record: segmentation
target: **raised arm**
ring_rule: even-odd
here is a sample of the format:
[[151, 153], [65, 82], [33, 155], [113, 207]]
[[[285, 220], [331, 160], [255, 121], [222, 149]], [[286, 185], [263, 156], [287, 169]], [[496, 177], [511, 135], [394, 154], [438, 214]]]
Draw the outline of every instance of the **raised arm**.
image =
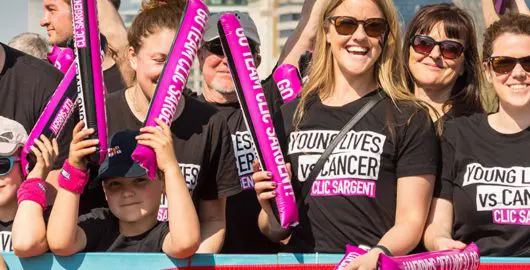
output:
[[86, 235], [82, 229], [77, 225], [80, 196], [88, 180], [87, 167], [85, 156], [92, 154], [96, 151], [97, 139], [86, 139], [90, 134], [95, 133], [93, 129], [81, 130], [84, 126], [84, 122], [79, 122], [74, 128], [72, 141], [70, 145], [70, 150], [68, 159], [64, 166], [59, 179], [59, 187], [54, 206], [51, 213], [48, 225], [47, 234], [48, 243], [51, 251], [56, 254], [62, 256], [69, 256], [85, 249], [87, 242]]
[[37, 161], [34, 167], [20, 187], [17, 194], [19, 205], [13, 224], [12, 235], [12, 243], [15, 254], [19, 257], [29, 257], [41, 255], [48, 250], [48, 246], [46, 238], [46, 228], [43, 213], [46, 207], [46, 195], [45, 184], [43, 180], [49, 173], [56, 159], [59, 152], [58, 144], [56, 138], [50, 142], [45, 136], [41, 135], [40, 139], [35, 141], [35, 145], [31, 149], [35, 156]]
[[171, 131], [169, 127], [159, 119], [154, 119], [161, 128], [151, 127], [141, 128], [142, 134], [137, 137], [139, 143], [150, 147], [154, 149], [156, 153], [158, 168], [164, 174], [165, 187], [168, 203], [168, 218], [170, 232], [164, 239], [162, 250], [169, 256], [177, 258], [186, 258], [191, 256], [198, 249], [200, 237], [199, 223], [196, 211], [192, 200], [186, 185], [185, 179], [182, 173], [174, 152]]

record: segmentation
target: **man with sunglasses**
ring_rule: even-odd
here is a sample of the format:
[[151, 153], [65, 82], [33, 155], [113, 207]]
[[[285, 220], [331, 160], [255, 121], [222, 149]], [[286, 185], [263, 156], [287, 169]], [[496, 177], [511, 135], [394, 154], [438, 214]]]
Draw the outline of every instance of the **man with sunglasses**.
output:
[[[278, 251], [278, 245], [270, 241], [260, 233], [256, 223], [260, 208], [253, 190], [253, 184], [251, 176], [253, 172], [252, 164], [255, 159], [254, 147], [249, 133], [246, 128], [236, 94], [234, 84], [228, 66], [227, 59], [224, 55], [221, 45], [217, 28], [217, 24], [222, 13], [218, 13], [211, 16], [206, 27], [201, 48], [198, 53], [199, 64], [203, 75], [203, 84], [202, 95], [197, 98], [203, 101], [212, 104], [226, 117], [230, 131], [241, 185], [243, 192], [227, 198], [226, 215], [226, 235], [222, 253], [274, 253]], [[255, 24], [248, 14], [233, 11], [239, 19], [249, 43], [257, 67], [261, 63], [260, 49], [260, 38]], [[272, 79], [268, 79], [263, 86], [265, 91], [275, 86]], [[278, 94], [278, 89], [273, 89]]]

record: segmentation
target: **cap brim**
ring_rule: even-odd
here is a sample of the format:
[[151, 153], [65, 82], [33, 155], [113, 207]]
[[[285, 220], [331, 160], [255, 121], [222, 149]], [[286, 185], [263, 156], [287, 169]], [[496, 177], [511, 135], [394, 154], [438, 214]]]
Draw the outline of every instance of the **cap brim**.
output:
[[101, 165], [100, 172], [98, 175], [90, 185], [89, 189], [96, 188], [103, 180], [116, 177], [123, 177], [132, 178], [145, 176], [147, 175], [147, 171], [139, 165], [135, 163], [133, 166], [115, 166], [111, 169], [108, 168], [108, 163], [105, 162]]
[[16, 144], [12, 143], [0, 142], [0, 155], [5, 156], [11, 156], [17, 152], [18, 148], [24, 146], [21, 144]]

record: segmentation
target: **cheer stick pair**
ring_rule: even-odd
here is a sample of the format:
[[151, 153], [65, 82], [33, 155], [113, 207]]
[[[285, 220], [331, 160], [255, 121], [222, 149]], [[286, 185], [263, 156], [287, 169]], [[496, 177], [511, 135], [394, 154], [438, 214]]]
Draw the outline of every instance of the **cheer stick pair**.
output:
[[221, 16], [218, 25], [218, 29], [223, 50], [227, 58], [229, 67], [235, 86], [237, 95], [243, 114], [245, 122], [253, 140], [259, 162], [262, 168], [271, 172], [273, 181], [277, 184], [275, 204], [272, 204], [275, 214], [279, 218], [281, 226], [285, 228], [298, 225], [298, 211], [295, 197], [290, 178], [268, 108], [251, 50], [243, 29], [235, 14], [228, 13]]
[[[181, 20], [177, 35], [174, 40], [160, 78], [157, 84], [154, 95], [151, 101], [144, 126], [157, 126], [155, 119], [160, 119], [170, 127], [176, 112], [178, 104], [184, 89], [198, 49], [201, 43], [205, 27], [209, 16], [209, 12], [205, 4], [199, 0], [189, 0], [186, 5], [184, 15]], [[131, 158], [144, 168], [145, 168], [150, 178], [154, 179], [157, 167], [156, 159], [156, 155], [152, 148], [139, 144], [134, 151]]]
[[62, 49], [55, 45], [54, 45], [51, 50], [47, 55], [49, 62], [53, 64], [56, 68], [60, 70], [61, 72], [66, 73], [74, 61], [74, 55], [73, 50], [67, 47]]
[[[383, 270], [406, 270], [410, 269], [421, 270], [430, 270], [434, 269], [439, 270], [478, 270], [480, 263], [480, 253], [478, 248], [475, 243], [470, 243], [465, 249], [461, 250], [456, 249], [421, 253], [403, 256], [397, 256], [393, 257], [380, 253], [378, 261], [378, 269]], [[335, 268], [335, 270], [340, 270], [347, 269], [347, 266], [356, 258], [367, 253], [367, 251], [351, 245], [347, 245], [346, 250], [346, 254]]]

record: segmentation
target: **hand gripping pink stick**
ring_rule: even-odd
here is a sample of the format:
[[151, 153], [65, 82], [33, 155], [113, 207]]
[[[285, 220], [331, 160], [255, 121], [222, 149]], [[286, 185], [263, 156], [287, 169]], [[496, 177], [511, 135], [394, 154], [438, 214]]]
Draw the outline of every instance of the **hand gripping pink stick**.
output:
[[302, 85], [300, 76], [298, 70], [295, 66], [288, 64], [282, 64], [277, 68], [273, 74], [273, 78], [275, 81], [279, 90], [284, 103], [287, 103], [296, 98], [298, 94], [302, 89]]
[[339, 263], [334, 269], [335, 270], [342, 270], [347, 269], [347, 266], [354, 260], [358, 257], [367, 253], [367, 251], [356, 246], [350, 245], [348, 244], [346, 247], [346, 253], [345, 255]]
[[389, 257], [384, 254], [380, 254], [378, 263], [381, 270], [403, 270], [407, 269], [428, 270], [434, 269], [439, 270], [475, 270], [479, 268], [480, 262], [480, 255], [478, 247], [474, 243], [470, 243], [464, 250], [448, 250], [431, 252], [427, 252], [405, 256]]
[[[154, 119], [158, 118], [170, 126], [176, 111], [178, 102], [181, 96], [194, 61], [198, 48], [199, 48], [206, 23], [209, 17], [209, 12], [206, 5], [201, 0], [188, 0], [183, 17], [182, 17], [179, 29], [170, 51], [168, 60], [166, 62], [152, 99], [144, 126], [158, 126]], [[139, 144], [134, 151], [131, 158], [146, 169], [149, 177], [154, 180], [157, 168], [156, 155], [152, 148]]]
[[236, 89], [237, 96], [242, 109], [246, 125], [252, 136], [261, 167], [272, 172], [273, 181], [277, 183], [276, 192], [276, 205], [279, 218], [282, 228], [298, 225], [298, 211], [294, 193], [284, 159], [268, 108], [254, 61], [253, 57], [242, 27], [234, 14], [223, 14], [220, 19], [218, 26], [222, 47], [228, 61], [229, 67]]
[[62, 49], [55, 45], [54, 45], [50, 53], [48, 53], [48, 59], [55, 67], [61, 71], [61, 72], [66, 73], [70, 66], [74, 61], [74, 54], [72, 49], [68, 48], [64, 48]]
[[95, 128], [95, 133], [88, 138], [93, 139], [99, 139], [97, 152], [89, 156], [89, 162], [96, 164], [101, 164], [105, 158], [107, 153], [107, 130], [105, 100], [105, 87], [103, 82], [102, 61], [102, 57], [100, 43], [100, 35], [98, 27], [97, 15], [96, 0], [71, 0], [72, 14], [73, 23], [77, 71], [77, 81], [78, 91], [80, 120], [85, 121], [85, 129], [91, 128]]
[[77, 96], [77, 90], [73, 87], [69, 87], [73, 82], [75, 77], [76, 71], [75, 65], [70, 65], [70, 67], [67, 71], [36, 123], [29, 135], [28, 139], [21, 152], [21, 163], [24, 176], [26, 176], [35, 164], [35, 158], [30, 151], [35, 139], [36, 139], [43, 135], [50, 139], [55, 138], [60, 134], [66, 122], [72, 114], [75, 108], [75, 103]]

